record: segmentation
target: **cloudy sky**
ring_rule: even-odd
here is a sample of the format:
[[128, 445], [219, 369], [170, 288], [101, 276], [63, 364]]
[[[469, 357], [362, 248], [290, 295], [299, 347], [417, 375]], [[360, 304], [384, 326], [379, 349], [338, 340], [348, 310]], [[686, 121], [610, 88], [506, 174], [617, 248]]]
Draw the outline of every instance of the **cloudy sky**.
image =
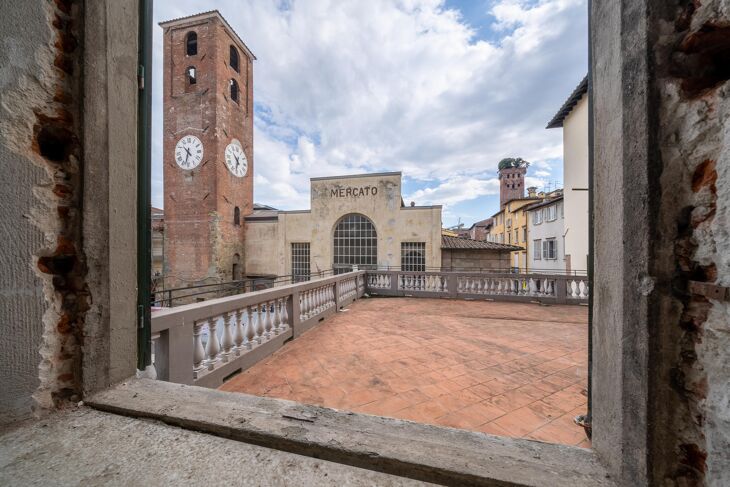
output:
[[[469, 224], [492, 215], [498, 208], [497, 162], [504, 157], [521, 157], [533, 163], [528, 172], [528, 183], [542, 188], [562, 186], [562, 130], [545, 130], [547, 123], [587, 71], [587, 19], [586, 0], [156, 0], [155, 23], [217, 8], [259, 59], [254, 64], [255, 127], [254, 131], [255, 201], [282, 209], [305, 209], [309, 207], [309, 177], [381, 171], [403, 171], [405, 203], [444, 204], [444, 225]], [[153, 205], [162, 207], [162, 29], [154, 27]]]

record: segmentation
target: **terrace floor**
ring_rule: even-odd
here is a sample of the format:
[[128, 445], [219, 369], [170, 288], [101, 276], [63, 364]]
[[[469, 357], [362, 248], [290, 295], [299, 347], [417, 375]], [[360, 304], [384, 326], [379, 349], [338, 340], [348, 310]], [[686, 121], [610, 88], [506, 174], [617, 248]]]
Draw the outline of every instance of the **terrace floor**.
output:
[[547, 442], [591, 447], [582, 429], [573, 422], [574, 416], [585, 413], [587, 365], [587, 308], [582, 306], [543, 306], [534, 304], [413, 298], [373, 298], [359, 300], [285, 346], [270, 357], [228, 381], [219, 389], [291, 400], [321, 406], [505, 436], [528, 438]]

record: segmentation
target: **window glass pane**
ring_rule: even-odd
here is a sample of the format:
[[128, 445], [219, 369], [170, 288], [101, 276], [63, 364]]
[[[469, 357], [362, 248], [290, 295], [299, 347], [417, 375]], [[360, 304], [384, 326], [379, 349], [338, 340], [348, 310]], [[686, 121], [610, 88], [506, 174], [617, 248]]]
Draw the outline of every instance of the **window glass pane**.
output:
[[412, 272], [423, 272], [426, 270], [425, 261], [425, 242], [401, 242], [401, 270]]
[[356, 214], [351, 214], [342, 218], [335, 228], [334, 237], [334, 267], [336, 273], [349, 272], [354, 264], [361, 268], [377, 269], [377, 234], [371, 221], [362, 215]]
[[310, 244], [308, 243], [292, 243], [292, 273], [292, 281], [295, 282], [306, 281], [310, 279]]

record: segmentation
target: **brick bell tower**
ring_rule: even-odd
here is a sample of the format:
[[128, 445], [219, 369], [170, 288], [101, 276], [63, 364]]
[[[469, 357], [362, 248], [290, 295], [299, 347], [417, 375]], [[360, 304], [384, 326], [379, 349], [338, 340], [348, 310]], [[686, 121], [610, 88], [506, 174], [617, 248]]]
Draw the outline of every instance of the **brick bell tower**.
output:
[[165, 232], [165, 274], [167, 288], [225, 281], [244, 275], [244, 217], [253, 211], [253, 62], [256, 58], [217, 10], [159, 23], [164, 32], [164, 57], [163, 66], [164, 100], [163, 147]]
[[499, 169], [500, 191], [500, 207], [504, 207], [507, 201], [518, 198], [523, 198], [525, 189], [524, 179], [527, 171], [527, 167], [510, 167], [510, 168]]

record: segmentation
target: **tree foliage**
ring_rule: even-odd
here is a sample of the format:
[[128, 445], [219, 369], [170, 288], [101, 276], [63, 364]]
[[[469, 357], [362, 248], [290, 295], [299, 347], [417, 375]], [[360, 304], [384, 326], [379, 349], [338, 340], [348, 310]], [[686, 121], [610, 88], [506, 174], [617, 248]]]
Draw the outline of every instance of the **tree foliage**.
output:
[[519, 157], [517, 158], [505, 158], [500, 161], [498, 165], [498, 169], [503, 170], [501, 169], [514, 168], [525, 167], [525, 168], [529, 167], [530, 163]]

